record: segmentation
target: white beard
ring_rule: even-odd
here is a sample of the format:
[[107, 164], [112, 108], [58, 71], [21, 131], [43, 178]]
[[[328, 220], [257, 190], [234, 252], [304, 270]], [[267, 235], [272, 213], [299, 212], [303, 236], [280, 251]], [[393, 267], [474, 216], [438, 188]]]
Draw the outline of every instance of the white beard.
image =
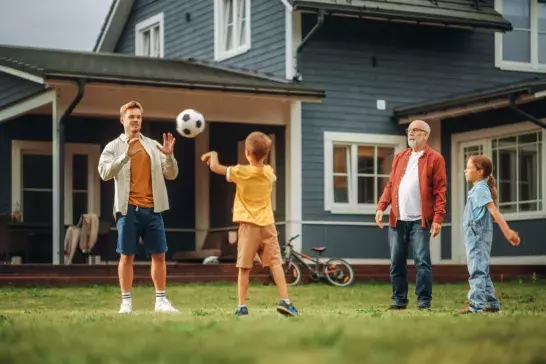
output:
[[408, 143], [409, 147], [414, 148], [418, 145], [417, 141], [415, 140], [408, 140]]

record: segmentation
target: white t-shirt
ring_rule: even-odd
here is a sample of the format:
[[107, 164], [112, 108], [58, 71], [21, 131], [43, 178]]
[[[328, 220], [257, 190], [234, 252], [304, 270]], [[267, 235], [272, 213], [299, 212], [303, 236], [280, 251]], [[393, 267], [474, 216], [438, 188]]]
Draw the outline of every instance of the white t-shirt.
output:
[[416, 221], [421, 219], [421, 200], [419, 184], [418, 163], [419, 158], [423, 155], [424, 151], [416, 152], [412, 151], [403, 177], [401, 181], [398, 193], [399, 195], [399, 209], [400, 215], [399, 219], [403, 221]]

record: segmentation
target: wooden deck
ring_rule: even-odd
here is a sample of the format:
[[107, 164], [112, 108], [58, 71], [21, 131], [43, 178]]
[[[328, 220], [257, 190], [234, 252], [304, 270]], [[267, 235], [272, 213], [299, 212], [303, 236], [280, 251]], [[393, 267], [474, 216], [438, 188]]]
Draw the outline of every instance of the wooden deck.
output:
[[[58, 266], [57, 265], [0, 265], [0, 286], [54, 286], [118, 284], [117, 271], [117, 265], [110, 264]], [[167, 268], [168, 276], [168, 283], [230, 282], [237, 282], [237, 269], [231, 264], [204, 265], [200, 264], [169, 264]], [[520, 278], [529, 279], [533, 277], [540, 279], [546, 279], [546, 265], [534, 266], [502, 265], [495, 265], [490, 267], [493, 281], [506, 281]], [[466, 266], [460, 265], [435, 265], [433, 269], [433, 279], [435, 283], [450, 282], [465, 282], [468, 277]], [[374, 281], [389, 282], [389, 267], [385, 265], [353, 265], [357, 282]], [[151, 284], [150, 264], [137, 264], [134, 270], [134, 280], [136, 284]], [[253, 281], [268, 283], [269, 279], [268, 271], [258, 266], [254, 266], [251, 276]], [[415, 279], [415, 266], [408, 266], [408, 278], [412, 283]], [[304, 273], [304, 283], [310, 282]]]

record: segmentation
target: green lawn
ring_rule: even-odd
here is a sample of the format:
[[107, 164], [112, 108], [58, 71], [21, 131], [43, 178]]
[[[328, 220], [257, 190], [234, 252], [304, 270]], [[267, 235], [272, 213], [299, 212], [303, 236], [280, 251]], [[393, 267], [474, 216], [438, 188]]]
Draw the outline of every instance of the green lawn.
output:
[[117, 286], [74, 288], [0, 288], [0, 363], [170, 363], [273, 363], [277, 364], [296, 363], [464, 363], [546, 363], [546, 282], [528, 280], [524, 282], [497, 283], [496, 288], [503, 305], [501, 313], [466, 316], [460, 315], [458, 311], [465, 305], [467, 284], [434, 284], [433, 309], [428, 312], [418, 312], [412, 292], [408, 311], [386, 312], [390, 299], [390, 286], [386, 284], [360, 284], [346, 288], [338, 288], [322, 284], [296, 287], [289, 291], [301, 314], [299, 318], [281, 318], [275, 311], [277, 296], [275, 286], [252, 285], [250, 291], [249, 304], [250, 316], [243, 318], [232, 317], [236, 304], [236, 286], [231, 284], [189, 285], [169, 285], [167, 293], [181, 314], [157, 314], [153, 313], [154, 293], [151, 287], [136, 287], [133, 292], [133, 305], [135, 312], [131, 315], [118, 315], [120, 297]]

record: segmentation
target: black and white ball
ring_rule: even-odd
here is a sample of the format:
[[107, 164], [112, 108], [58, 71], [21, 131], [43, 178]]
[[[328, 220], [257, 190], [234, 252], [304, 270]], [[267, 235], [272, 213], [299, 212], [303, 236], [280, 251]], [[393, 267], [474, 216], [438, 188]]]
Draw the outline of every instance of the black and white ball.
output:
[[202, 114], [195, 110], [191, 109], [188, 109], [183, 111], [177, 116], [176, 121], [176, 129], [178, 133], [184, 137], [189, 138], [194, 138], [204, 130], [205, 126], [205, 120]]

